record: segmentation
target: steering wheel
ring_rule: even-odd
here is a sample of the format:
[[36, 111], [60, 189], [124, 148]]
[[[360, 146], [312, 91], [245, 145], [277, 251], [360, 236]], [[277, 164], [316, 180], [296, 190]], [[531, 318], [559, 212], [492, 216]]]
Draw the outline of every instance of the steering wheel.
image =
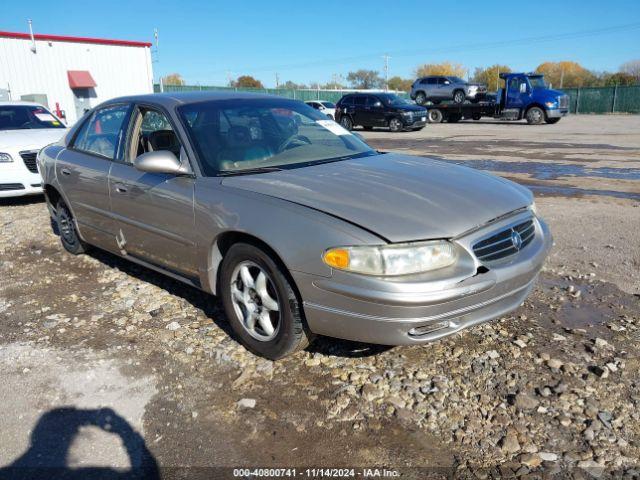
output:
[[282, 152], [290, 147], [293, 143], [298, 142], [302, 142], [308, 144], [312, 144], [309, 138], [303, 135], [298, 135], [296, 134], [286, 139], [279, 145], [277, 149], [278, 153]]

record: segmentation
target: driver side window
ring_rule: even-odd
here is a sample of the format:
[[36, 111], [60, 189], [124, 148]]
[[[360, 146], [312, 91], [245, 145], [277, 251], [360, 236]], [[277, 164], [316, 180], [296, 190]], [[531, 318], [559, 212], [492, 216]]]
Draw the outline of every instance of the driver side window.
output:
[[129, 157], [131, 163], [132, 161], [139, 156], [145, 153], [164, 150], [172, 152], [178, 159], [180, 156], [181, 144], [171, 124], [165, 114], [156, 110], [139, 106], [131, 137]]

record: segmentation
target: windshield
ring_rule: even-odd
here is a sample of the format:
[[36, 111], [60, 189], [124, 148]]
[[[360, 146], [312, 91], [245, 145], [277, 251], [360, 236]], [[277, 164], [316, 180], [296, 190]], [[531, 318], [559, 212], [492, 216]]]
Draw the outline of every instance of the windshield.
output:
[[453, 76], [451, 77], [447, 77], [452, 83], [456, 83], [457, 84], [462, 83], [466, 83], [465, 80], [462, 79], [458, 77]]
[[335, 104], [331, 102], [325, 101], [321, 102], [320, 102], [325, 108], [329, 108], [331, 109], [335, 108]]
[[409, 102], [402, 98], [394, 94], [378, 94], [377, 96], [385, 105], [396, 106], [401, 106], [408, 105]]
[[0, 105], [0, 130], [38, 129], [57, 128], [66, 128], [56, 117], [43, 107], [32, 105]]
[[545, 89], [548, 87], [547, 86], [544, 80], [543, 76], [530, 76], [528, 78], [532, 88], [535, 89]]
[[284, 99], [232, 99], [191, 104], [178, 108], [199, 157], [203, 174], [211, 176], [261, 169], [287, 168], [378, 154], [356, 136], [322, 114], [301, 102]]

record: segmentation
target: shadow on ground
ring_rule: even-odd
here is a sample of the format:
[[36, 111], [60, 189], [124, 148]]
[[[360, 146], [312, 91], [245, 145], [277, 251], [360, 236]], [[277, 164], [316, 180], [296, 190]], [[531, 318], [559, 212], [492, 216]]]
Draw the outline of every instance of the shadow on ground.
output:
[[[42, 415], [32, 432], [29, 449], [11, 464], [0, 469], [0, 479], [24, 480], [43, 479], [79, 480], [114, 479], [124, 480], [143, 479], [160, 479], [158, 464], [146, 445], [142, 436], [123, 418], [110, 408], [94, 409], [80, 409], [73, 407], [51, 409]], [[119, 437], [129, 459], [130, 469], [122, 470], [105, 467], [91, 467], [71, 468], [67, 465], [70, 448], [78, 436], [81, 428], [92, 426]]]

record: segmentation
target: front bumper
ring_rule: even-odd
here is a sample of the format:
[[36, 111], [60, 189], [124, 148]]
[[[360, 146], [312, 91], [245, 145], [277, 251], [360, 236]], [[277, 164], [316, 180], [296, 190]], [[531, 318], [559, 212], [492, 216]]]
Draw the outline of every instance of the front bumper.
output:
[[553, 109], [546, 109], [546, 114], [548, 118], [560, 118], [568, 115], [569, 111], [568, 109], [563, 109], [555, 108]]
[[413, 128], [424, 127], [427, 122], [427, 111], [425, 110], [424, 112], [417, 115], [409, 116], [402, 115], [403, 125], [406, 128]]
[[[540, 219], [535, 219], [536, 235], [533, 241], [516, 254], [491, 264], [484, 265], [475, 259], [474, 274], [448, 281], [441, 278], [436, 281], [422, 280], [386, 280], [335, 272], [332, 278], [323, 278], [294, 272], [294, 278], [301, 292], [306, 318], [311, 331], [318, 334], [364, 342], [391, 345], [408, 345], [425, 343], [450, 335], [463, 329], [501, 316], [519, 307], [533, 288], [539, 272], [552, 244], [552, 238], [547, 226]], [[519, 221], [531, 215], [527, 211], [515, 215], [455, 240], [460, 247], [468, 249], [490, 231], [499, 230], [514, 221]]]
[[21, 164], [16, 165], [0, 163], [0, 198], [16, 197], [20, 196], [40, 194], [43, 192], [42, 183], [42, 179], [40, 175], [36, 173], [32, 173], [25, 168]]

